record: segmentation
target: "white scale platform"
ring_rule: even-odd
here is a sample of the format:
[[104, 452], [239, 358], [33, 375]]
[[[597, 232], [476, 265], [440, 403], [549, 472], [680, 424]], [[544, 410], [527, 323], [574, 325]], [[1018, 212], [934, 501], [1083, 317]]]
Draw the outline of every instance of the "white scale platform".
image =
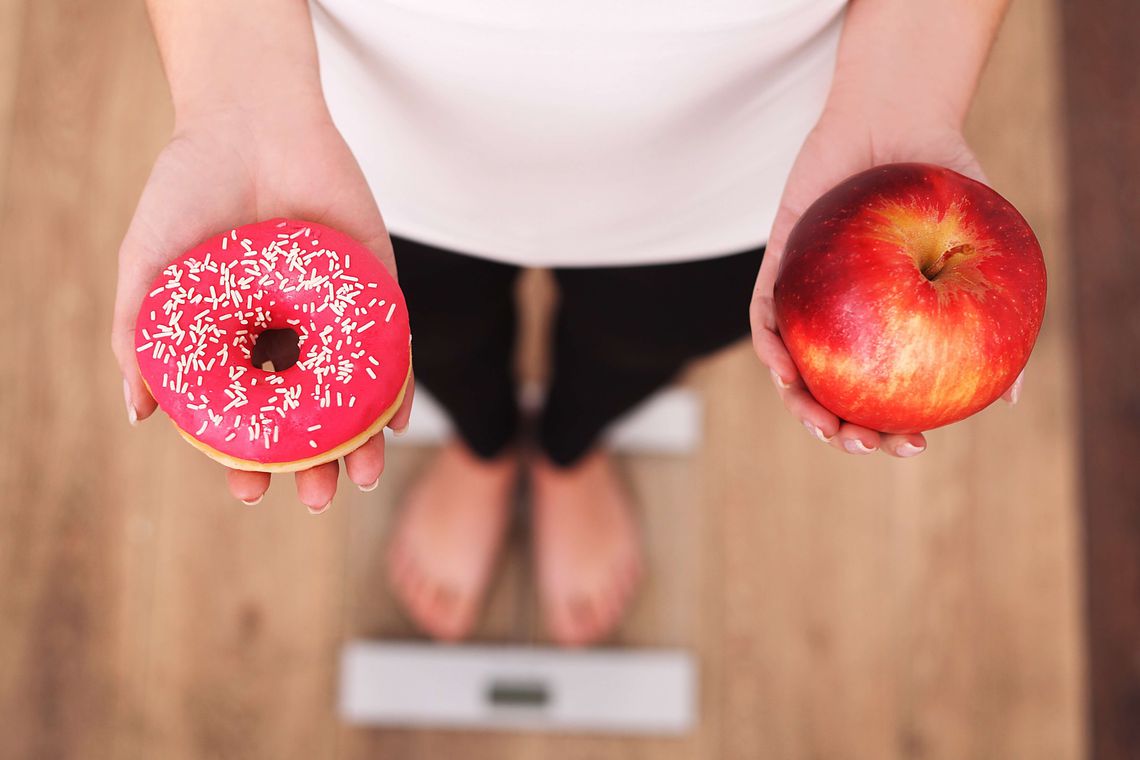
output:
[[[565, 650], [541, 647], [447, 645], [419, 642], [358, 641], [347, 644], [342, 652], [339, 713], [350, 724], [398, 727], [417, 727], [671, 735], [687, 733], [696, 725], [698, 674], [693, 656], [682, 650], [612, 649]], [[628, 453], [684, 455], [699, 446], [702, 420], [700, 400], [693, 392], [679, 388], [667, 388], [616, 422], [606, 437], [613, 449]], [[442, 441], [451, 427], [441, 408], [427, 393], [417, 389], [412, 420], [406, 435], [388, 440], [393, 445], [429, 445]], [[523, 407], [534, 408], [542, 393], [524, 388]]]
[[[702, 408], [699, 396], [692, 391], [678, 387], [669, 387], [657, 393], [615, 422], [605, 436], [607, 444], [614, 450], [631, 453], [684, 455], [694, 451], [701, 441]], [[427, 391], [417, 388], [415, 392], [412, 419], [404, 436], [388, 438], [387, 445], [434, 445], [444, 440], [450, 431], [451, 425], [440, 405]], [[540, 406], [543, 390], [532, 386], [523, 388], [520, 394], [520, 407], [532, 410]]]
[[415, 642], [352, 642], [343, 651], [340, 696], [340, 714], [348, 723], [380, 726], [565, 731], [608, 733], [677, 735], [689, 731], [695, 723], [696, 668], [691, 656], [682, 651], [650, 650], [567, 650], [521, 647], [451, 646]]

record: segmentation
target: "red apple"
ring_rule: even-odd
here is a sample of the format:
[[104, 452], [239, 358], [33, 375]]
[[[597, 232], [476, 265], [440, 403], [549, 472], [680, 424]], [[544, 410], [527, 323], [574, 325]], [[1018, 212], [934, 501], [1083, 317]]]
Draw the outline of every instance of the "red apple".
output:
[[844, 420], [888, 433], [920, 432], [958, 421], [988, 406], [1010, 387], [1027, 362], [1043, 319], [1046, 294], [1046, 274], [1040, 246], [1028, 223], [1012, 205], [988, 186], [945, 168], [921, 164], [889, 164], [855, 174], [822, 196], [808, 208], [790, 234], [774, 290], [777, 327], [809, 391], [822, 405]]

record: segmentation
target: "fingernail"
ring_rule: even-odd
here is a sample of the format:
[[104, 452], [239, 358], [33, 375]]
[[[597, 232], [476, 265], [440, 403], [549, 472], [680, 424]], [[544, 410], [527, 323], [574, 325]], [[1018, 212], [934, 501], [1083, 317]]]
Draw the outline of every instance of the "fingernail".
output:
[[791, 388], [791, 385], [785, 382], [778, 373], [774, 370], [769, 370], [773, 381], [779, 388], [783, 389], [787, 389]]
[[256, 506], [262, 501], [264, 497], [264, 493], [253, 500], [249, 500], [241, 499], [241, 503], [247, 506]]
[[903, 442], [898, 446], [897, 451], [898, 456], [906, 458], [915, 456], [923, 452], [925, 447], [920, 447], [908, 442]]
[[407, 424], [403, 427], [398, 429], [393, 428], [393, 434], [397, 437], [401, 437], [405, 435], [408, 429]]
[[823, 443], [831, 443], [832, 438], [825, 436], [820, 428], [807, 420], [803, 420], [803, 424], [808, 431], [816, 438]]
[[133, 404], [129, 382], [124, 378], [123, 386], [124, 399], [127, 411], [128, 420], [130, 425], [135, 426], [138, 421], [137, 412]]
[[378, 486], [380, 479], [379, 475], [372, 483], [365, 485], [359, 485], [358, 487], [361, 492], [370, 492], [375, 490]]
[[328, 509], [331, 505], [331, 500], [321, 507], [315, 509], [311, 507], [308, 508], [309, 512], [314, 515], [318, 515], [322, 513]]
[[875, 451], [877, 449], [868, 447], [859, 439], [847, 439], [843, 444], [846, 451], [853, 454], [869, 454]]
[[1010, 389], [1010, 404], [1015, 406], [1018, 402], [1021, 394], [1022, 378], [1020, 375]]

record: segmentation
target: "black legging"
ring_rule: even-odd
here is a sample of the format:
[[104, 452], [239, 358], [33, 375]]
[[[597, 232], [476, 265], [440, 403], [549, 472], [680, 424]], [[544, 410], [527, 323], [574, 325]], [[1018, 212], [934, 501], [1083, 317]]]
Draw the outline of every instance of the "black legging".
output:
[[[552, 380], [540, 421], [538, 443], [553, 463], [567, 467], [588, 451], [608, 424], [674, 378], [690, 360], [732, 343], [749, 333], [748, 305], [763, 252], [762, 248], [727, 256], [676, 264], [554, 269], [560, 296], [555, 324]], [[516, 325], [514, 287], [520, 268], [393, 237], [400, 282], [410, 311], [415, 378], [437, 398], [449, 414], [463, 440], [481, 457], [492, 458], [513, 442], [519, 425], [512, 360]]]

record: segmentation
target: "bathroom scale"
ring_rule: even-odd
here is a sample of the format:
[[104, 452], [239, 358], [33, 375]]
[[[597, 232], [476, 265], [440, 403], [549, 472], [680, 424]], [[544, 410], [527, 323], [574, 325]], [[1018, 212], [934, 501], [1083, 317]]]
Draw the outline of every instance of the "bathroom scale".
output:
[[529, 646], [445, 645], [423, 642], [353, 641], [342, 651], [339, 696], [340, 715], [349, 724], [370, 726], [577, 732], [636, 735], [681, 735], [693, 729], [697, 712], [697, 668], [692, 656], [682, 649], [563, 649]]

